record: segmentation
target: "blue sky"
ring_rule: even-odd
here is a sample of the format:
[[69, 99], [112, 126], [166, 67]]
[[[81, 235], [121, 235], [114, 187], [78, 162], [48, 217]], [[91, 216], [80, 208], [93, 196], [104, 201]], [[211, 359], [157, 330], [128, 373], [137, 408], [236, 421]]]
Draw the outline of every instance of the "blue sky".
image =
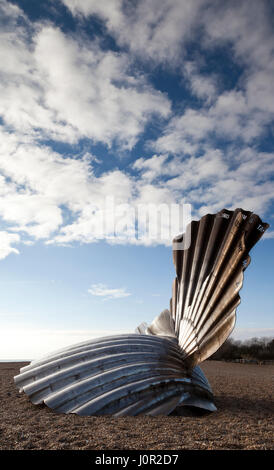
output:
[[111, 0], [100, 2], [93, 0], [19, 0], [0, 0], [0, 283], [1, 359], [30, 359], [53, 349], [94, 336], [133, 330], [142, 321], [150, 321], [163, 309], [168, 307], [174, 273], [170, 244], [166, 241], [137, 240], [133, 237], [113, 243], [107, 229], [100, 226], [100, 208], [108, 195], [115, 199], [116, 204], [134, 208], [142, 204], [190, 204], [192, 217], [197, 219], [206, 213], [239, 207], [258, 213], [271, 227], [251, 253], [252, 262], [246, 273], [234, 336], [238, 338], [257, 336], [273, 336], [273, 237], [274, 162], [273, 135], [274, 10], [271, 1], [157, 0]]

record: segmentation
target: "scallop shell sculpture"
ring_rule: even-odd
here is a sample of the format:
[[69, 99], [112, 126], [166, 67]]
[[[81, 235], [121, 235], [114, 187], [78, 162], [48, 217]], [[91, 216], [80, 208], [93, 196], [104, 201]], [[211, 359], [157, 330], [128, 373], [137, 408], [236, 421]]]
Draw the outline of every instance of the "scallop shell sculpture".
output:
[[[256, 214], [239, 209], [232, 211], [224, 209], [218, 213], [205, 215], [200, 221], [193, 221], [188, 226], [185, 234], [174, 239], [173, 257], [176, 270], [169, 310], [164, 310], [149, 326], [143, 322], [136, 330], [136, 334], [112, 336], [94, 339], [59, 350], [22, 368], [14, 379], [17, 387], [28, 395], [33, 404], [45, 404], [56, 412], [84, 415], [102, 415], [109, 414], [117, 416], [145, 414], [152, 415], [185, 414], [192, 410], [203, 412], [216, 410], [210, 386], [199, 365], [219, 348], [231, 333], [235, 324], [236, 309], [240, 302], [239, 292], [243, 283], [243, 273], [250, 261], [249, 252], [268, 227]], [[188, 249], [179, 249], [185, 236], [190, 236], [191, 243]]]

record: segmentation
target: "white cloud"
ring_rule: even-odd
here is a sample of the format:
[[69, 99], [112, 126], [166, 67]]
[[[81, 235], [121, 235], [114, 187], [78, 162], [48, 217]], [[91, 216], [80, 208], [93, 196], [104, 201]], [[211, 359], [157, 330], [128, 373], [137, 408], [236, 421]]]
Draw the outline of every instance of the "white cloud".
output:
[[105, 300], [122, 298], [127, 297], [131, 295], [131, 293], [127, 292], [125, 288], [110, 288], [108, 287], [104, 284], [98, 283], [100, 284], [93, 284], [88, 291], [91, 295], [101, 297]]
[[12, 244], [17, 243], [21, 240], [20, 239], [19, 235], [10, 233], [6, 231], [0, 231], [0, 259], [4, 259], [6, 257], [11, 253], [14, 253], [19, 254], [19, 250], [13, 247], [12, 248]]
[[3, 15], [7, 15], [7, 23], [1, 34], [0, 57], [1, 61], [0, 86], [0, 112], [6, 125], [23, 134], [27, 133], [34, 138], [43, 137], [73, 143], [84, 137], [90, 138], [96, 142], [100, 141], [110, 146], [114, 140], [127, 149], [135, 145], [138, 136], [142, 133], [147, 122], [154, 115], [166, 118], [170, 112], [170, 104], [168, 98], [153, 88], [141, 74], [132, 72], [129, 54], [101, 50], [97, 41], [91, 41], [86, 38], [66, 35], [53, 25], [32, 24], [25, 18], [24, 23], [14, 20], [22, 16], [22, 12], [17, 8], [10, 21], [10, 10], [4, 8]]
[[[142, 0], [132, 5], [126, 4], [120, 0], [108, 2], [107, 9], [94, 0], [63, 0], [73, 14], [81, 14], [87, 17], [94, 15], [99, 16], [104, 21], [109, 33], [113, 35], [120, 45], [125, 45], [134, 53], [157, 64], [172, 65], [173, 69], [180, 68], [193, 94], [205, 101], [205, 107], [197, 111], [189, 109], [181, 116], [172, 120], [168, 129], [173, 129], [173, 133], [167, 132], [162, 139], [158, 139], [157, 151], [167, 151], [176, 152], [180, 148], [189, 146], [189, 151], [193, 150], [193, 140], [203, 138], [213, 131], [219, 135], [231, 139], [239, 138], [247, 142], [261, 135], [266, 125], [272, 122], [274, 110], [274, 102], [272, 98], [272, 85], [274, 69], [273, 41], [274, 35], [271, 23], [268, 1], [252, 0], [248, 2], [220, 2], [213, 0], [198, 0], [191, 2], [184, 0]], [[235, 91], [217, 93], [224, 87], [222, 83], [223, 77], [214, 70], [206, 73], [202, 71], [207, 60], [201, 59], [203, 52], [214, 53], [215, 48], [225, 47], [228, 51], [228, 60], [244, 69]], [[192, 60], [186, 60], [184, 50], [189, 41], [196, 41], [200, 43], [200, 55]], [[191, 142], [184, 137], [191, 137]], [[182, 130], [183, 138], [179, 138]], [[209, 111], [208, 104], [212, 104]]]
[[[202, 155], [195, 156], [177, 155], [168, 157], [167, 155], [154, 156], [149, 159], [138, 159], [134, 164], [134, 168], [140, 172], [143, 198], [150, 191], [145, 189], [151, 187], [163, 192], [163, 200], [170, 201], [169, 197], [178, 197], [179, 193], [185, 201], [192, 204], [194, 208], [198, 208], [197, 215], [203, 215], [207, 212], [217, 212], [222, 206], [231, 209], [238, 207], [246, 207], [263, 215], [274, 198], [274, 188], [270, 179], [274, 172], [274, 153], [258, 152], [248, 147], [241, 151], [236, 148], [232, 148], [228, 155], [220, 150], [208, 147], [201, 147]], [[165, 177], [164, 181], [159, 178]]]
[[[150, 158], [145, 159], [143, 158], [136, 159], [133, 165], [133, 169], [142, 171], [142, 178], [145, 180], [152, 181], [156, 179], [157, 177], [162, 176], [167, 172], [169, 175], [171, 170], [170, 166], [172, 166], [166, 162], [169, 155], [154, 155]], [[178, 168], [175, 169], [175, 175], [178, 171]]]
[[[247, 2], [208, 0], [196, 0], [192, 2], [185, 0], [141, 0], [132, 4], [118, 0], [110, 0], [105, 4], [92, 0], [62, 0], [74, 15], [81, 15], [88, 18], [93, 15], [97, 16], [104, 21], [109, 33], [113, 35], [120, 45], [126, 45], [134, 52], [154, 61], [166, 63], [174, 60], [181, 65], [185, 59], [183, 46], [190, 40], [198, 39], [204, 49], [222, 46], [232, 45], [232, 52], [236, 60], [244, 61], [248, 64], [254, 64], [266, 67], [272, 54], [273, 35], [268, 2], [264, 0], [251, 0]], [[204, 85], [201, 80], [196, 66], [193, 61], [186, 61], [185, 73], [193, 75], [194, 83], [198, 78], [197, 87], [198, 94], [214, 94], [214, 76], [206, 77]], [[193, 83], [194, 89], [197, 84]]]
[[[33, 239], [43, 239], [48, 243], [66, 244], [75, 241], [87, 243], [113, 235], [113, 229], [116, 229], [116, 236], [125, 229], [118, 223], [121, 216], [118, 210], [121, 204], [130, 204], [130, 209], [135, 210], [139, 204], [145, 204], [152, 203], [156, 204], [176, 202], [176, 197], [167, 187], [154, 185], [147, 181], [140, 182], [139, 179], [119, 170], [114, 170], [95, 176], [92, 169], [93, 159], [91, 155], [76, 159], [69, 157], [64, 158], [56, 152], [45, 146], [38, 146], [34, 144], [18, 142], [14, 134], [2, 132], [0, 142], [0, 171], [2, 175], [0, 179], [0, 215], [10, 231], [20, 233]], [[114, 208], [106, 206], [106, 199], [109, 195], [114, 198]], [[115, 215], [115, 227], [105, 224], [105, 220]], [[125, 241], [135, 243], [135, 239]], [[116, 241], [110, 240], [111, 244]]]
[[245, 94], [247, 116], [249, 111], [254, 113], [260, 111], [269, 123], [273, 117], [274, 105], [272, 97], [272, 87], [274, 68], [274, 62], [273, 43], [274, 37], [273, 28], [271, 22], [271, 11], [269, 11], [269, 2], [253, 0], [249, 2], [230, 2], [224, 6], [220, 3], [216, 4], [207, 10], [204, 17], [205, 28], [206, 32], [205, 47], [213, 47], [228, 44], [232, 44], [232, 58], [241, 65], [246, 68], [241, 81], [241, 85]]
[[138, 54], [144, 59], [149, 59], [156, 62], [161, 61], [174, 61], [182, 54], [182, 50], [181, 46], [184, 41], [189, 38], [198, 18], [201, 13], [200, 10], [204, 2], [203, 0], [196, 0], [192, 2], [179, 0], [165, 0], [160, 2], [157, 0], [141, 0], [132, 4], [121, 0], [109, 0], [106, 7], [105, 2], [101, 4], [94, 0], [63, 0], [63, 2], [75, 15], [81, 14], [87, 17], [91, 15], [96, 15], [104, 21], [109, 31], [115, 38], [120, 45], [129, 47], [131, 51]]
[[[90, 195], [86, 182], [89, 178], [88, 165], [85, 160], [64, 159], [59, 155], [46, 147], [39, 147], [33, 144], [19, 144], [14, 135], [2, 132], [0, 147], [0, 170], [4, 176], [0, 181], [5, 191], [0, 200], [0, 214], [3, 220], [12, 225], [12, 229], [16, 231], [23, 231], [36, 238], [47, 238], [61, 225], [63, 220], [60, 206], [63, 204], [74, 210], [78, 209], [83, 200]], [[71, 190], [72, 186], [77, 192], [73, 194]]]
[[[202, 155], [192, 156], [159, 154], [146, 159], [140, 158], [134, 162], [133, 168], [137, 175], [132, 175], [126, 171], [114, 170], [95, 176], [92, 167], [94, 158], [90, 155], [75, 159], [68, 157], [64, 158], [47, 147], [18, 141], [13, 134], [2, 132], [0, 142], [0, 171], [3, 175], [0, 179], [0, 214], [6, 225], [5, 231], [22, 237], [22, 241], [30, 242], [36, 239], [44, 239], [46, 243], [68, 244], [74, 241], [89, 243], [105, 238], [111, 243], [155, 244], [156, 242], [166, 244], [168, 240], [136, 239], [136, 233], [123, 238], [117, 238], [126, 228], [105, 224], [106, 220], [114, 215], [116, 224], [120, 217], [116, 209], [121, 204], [128, 204], [136, 217], [140, 205], [154, 204], [158, 207], [162, 204], [189, 203], [193, 204], [193, 215], [220, 210], [224, 206], [234, 208], [240, 206], [256, 211], [263, 215], [274, 196], [273, 185], [269, 179], [274, 170], [274, 154], [263, 152], [259, 153], [250, 147], [240, 151], [236, 148], [232, 149], [228, 155], [220, 150], [204, 147]], [[113, 215], [111, 207], [106, 206], [106, 196], [113, 196], [115, 205]], [[116, 229], [116, 239], [109, 239], [113, 234], [113, 228]], [[165, 221], [166, 228], [172, 222], [168, 217]], [[154, 223], [158, 226], [161, 220], [155, 219]]]
[[175, 116], [171, 119], [163, 133], [163, 135], [150, 144], [156, 151], [168, 153], [180, 153], [192, 154], [197, 151], [205, 140], [214, 144], [216, 137], [231, 142], [237, 139], [243, 144], [252, 144], [254, 140], [262, 135], [265, 129], [265, 125], [269, 123], [271, 118], [268, 113], [264, 113], [257, 107], [251, 107], [245, 92], [232, 90], [222, 93], [211, 106], [198, 109], [187, 108], [182, 115]]
[[205, 100], [208, 104], [213, 101], [217, 94], [218, 88], [218, 79], [214, 72], [209, 75], [203, 74], [199, 71], [199, 63], [192, 61], [184, 61], [182, 68], [182, 72], [188, 81], [191, 90], [193, 94], [200, 98]]
[[63, 3], [70, 9], [73, 14], [86, 16], [94, 14], [99, 16], [111, 23], [113, 25], [119, 26], [122, 19], [122, 8], [123, 0], [110, 0], [106, 3], [101, 3], [95, 0], [63, 0]]
[[44, 28], [39, 34], [36, 39], [35, 57], [39, 67], [45, 76], [47, 81], [45, 93], [45, 104], [56, 112], [59, 120], [67, 122], [78, 131], [80, 135], [111, 144], [112, 139], [117, 139], [128, 147], [132, 147], [136, 143], [136, 138], [142, 131], [149, 115], [155, 113], [165, 116], [169, 114], [169, 104], [167, 99], [161, 94], [148, 85], [142, 77], [130, 75], [128, 71], [130, 65], [128, 55], [110, 52], [103, 52], [91, 43], [78, 45], [75, 39], [68, 38], [62, 33], [54, 28]]
[[268, 239], [266, 238], [270, 239], [274, 238], [274, 231], [269, 231], [269, 230], [265, 233], [264, 238], [264, 239]]
[[[105, 195], [114, 195], [116, 204], [128, 204], [135, 210], [139, 204], [156, 204], [191, 203], [197, 216], [206, 212], [241, 206], [264, 214], [273, 199], [273, 185], [270, 179], [274, 169], [273, 154], [256, 151], [256, 139], [260, 138], [273, 115], [272, 84], [273, 68], [272, 33], [269, 28], [264, 1], [261, 8], [252, 0], [250, 9], [235, 2], [220, 4], [203, 0], [194, 2], [167, 0], [160, 2], [152, 0], [130, 4], [118, 0], [108, 1], [107, 5], [95, 1], [65, 0], [74, 15], [90, 16], [94, 14], [100, 17], [123, 48], [118, 52], [101, 48], [99, 40], [90, 40], [78, 30], [78, 34], [64, 32], [49, 23], [31, 23], [18, 7], [2, 0], [0, 6], [4, 20], [1, 34], [0, 111], [4, 123], [0, 131], [0, 216], [3, 222], [2, 230], [11, 237], [2, 255], [14, 252], [13, 243], [20, 240], [25, 244], [41, 238], [47, 243], [66, 244], [75, 241], [89, 243], [109, 236], [109, 229], [101, 224]], [[63, 155], [41, 143], [41, 139], [53, 139], [76, 144], [84, 137], [107, 145], [118, 144], [117, 153], [134, 145], [155, 113], [160, 118], [170, 118], [159, 137], [145, 148], [158, 152], [146, 158], [142, 156], [122, 170], [111, 167], [107, 172], [95, 173], [92, 168], [104, 159], [90, 154]], [[179, 106], [172, 115], [169, 98], [149, 84], [149, 76], [133, 67], [135, 52], [141, 58], [168, 68], [176, 65], [192, 94], [201, 99], [199, 106]], [[230, 60], [243, 66], [243, 75], [233, 90], [225, 90], [216, 71], [204, 72], [203, 50], [210, 54], [220, 44], [230, 48]], [[183, 47], [190, 37], [196, 39], [195, 30], [201, 33], [200, 54], [186, 60]], [[133, 239], [124, 242], [147, 244], [153, 241]], [[229, 143], [229, 147], [222, 150], [222, 142]], [[220, 148], [216, 147], [216, 137], [221, 141]]]

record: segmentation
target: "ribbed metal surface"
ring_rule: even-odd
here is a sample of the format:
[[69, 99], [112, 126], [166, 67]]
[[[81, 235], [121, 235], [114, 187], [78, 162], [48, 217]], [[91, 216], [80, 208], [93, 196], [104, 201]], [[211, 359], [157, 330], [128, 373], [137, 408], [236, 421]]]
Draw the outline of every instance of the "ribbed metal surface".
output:
[[[191, 232], [191, 244], [188, 250], [173, 250], [173, 257], [177, 276], [174, 282], [171, 303], [171, 312], [175, 327], [175, 333], [182, 351], [183, 357], [188, 359], [188, 364], [197, 365], [213, 354], [225, 341], [233, 329], [236, 317], [236, 308], [240, 302], [239, 292], [243, 283], [243, 272], [250, 262], [249, 251], [260, 238], [268, 227], [256, 214], [238, 209], [231, 211], [224, 209], [215, 215], [207, 214], [198, 222], [194, 221], [188, 228]], [[182, 240], [182, 235], [174, 240], [176, 242]]]
[[120, 416], [124, 414], [134, 415], [139, 413], [156, 414], [169, 414], [185, 400], [197, 401], [197, 406], [213, 411], [215, 407], [212, 401], [212, 393], [209, 385], [201, 370], [195, 367], [190, 374], [186, 369], [181, 359], [180, 350], [176, 342], [162, 337], [136, 334], [109, 337], [94, 340], [61, 350], [50, 356], [39, 361], [35, 361], [21, 370], [19, 375], [15, 377], [15, 384], [28, 395], [34, 404], [44, 403], [57, 412], [74, 413], [82, 415], [111, 414]]
[[[174, 245], [173, 253], [176, 275], [172, 288], [172, 297], [169, 310], [164, 310], [149, 326], [143, 322], [136, 330], [136, 334], [105, 337], [74, 345], [48, 355], [21, 369], [20, 374], [14, 378], [16, 385], [29, 396], [34, 404], [44, 403], [57, 412], [74, 413], [82, 415], [111, 414], [115, 416], [145, 414], [151, 415], [176, 413], [183, 414], [183, 410], [190, 406], [212, 411], [216, 410], [209, 384], [198, 364], [215, 352], [230, 334], [234, 326], [236, 308], [240, 301], [239, 292], [243, 282], [243, 273], [250, 261], [248, 253], [268, 226], [257, 215], [238, 209], [233, 212], [225, 209], [214, 215], [208, 214], [199, 221], [192, 222], [186, 229], [191, 232], [191, 244], [187, 250], [178, 250], [178, 245]], [[182, 234], [173, 241], [177, 243], [183, 240]]]

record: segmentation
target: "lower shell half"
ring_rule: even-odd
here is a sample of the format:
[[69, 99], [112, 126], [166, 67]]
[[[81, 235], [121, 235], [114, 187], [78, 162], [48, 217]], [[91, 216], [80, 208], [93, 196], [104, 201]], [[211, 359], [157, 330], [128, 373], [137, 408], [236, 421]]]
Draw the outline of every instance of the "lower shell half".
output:
[[112, 415], [116, 416], [146, 414], [151, 415], [162, 415], [177, 414], [182, 415], [197, 411], [197, 413], [215, 411], [212, 392], [209, 384], [201, 369], [197, 366], [190, 370], [185, 367], [180, 349], [176, 341], [163, 337], [155, 337], [146, 335], [132, 334], [95, 339], [60, 350], [39, 360], [34, 361], [20, 370], [20, 374], [14, 378], [16, 386], [28, 395], [32, 403], [37, 404], [45, 403], [48, 407], [59, 413], [74, 413], [80, 415]]

